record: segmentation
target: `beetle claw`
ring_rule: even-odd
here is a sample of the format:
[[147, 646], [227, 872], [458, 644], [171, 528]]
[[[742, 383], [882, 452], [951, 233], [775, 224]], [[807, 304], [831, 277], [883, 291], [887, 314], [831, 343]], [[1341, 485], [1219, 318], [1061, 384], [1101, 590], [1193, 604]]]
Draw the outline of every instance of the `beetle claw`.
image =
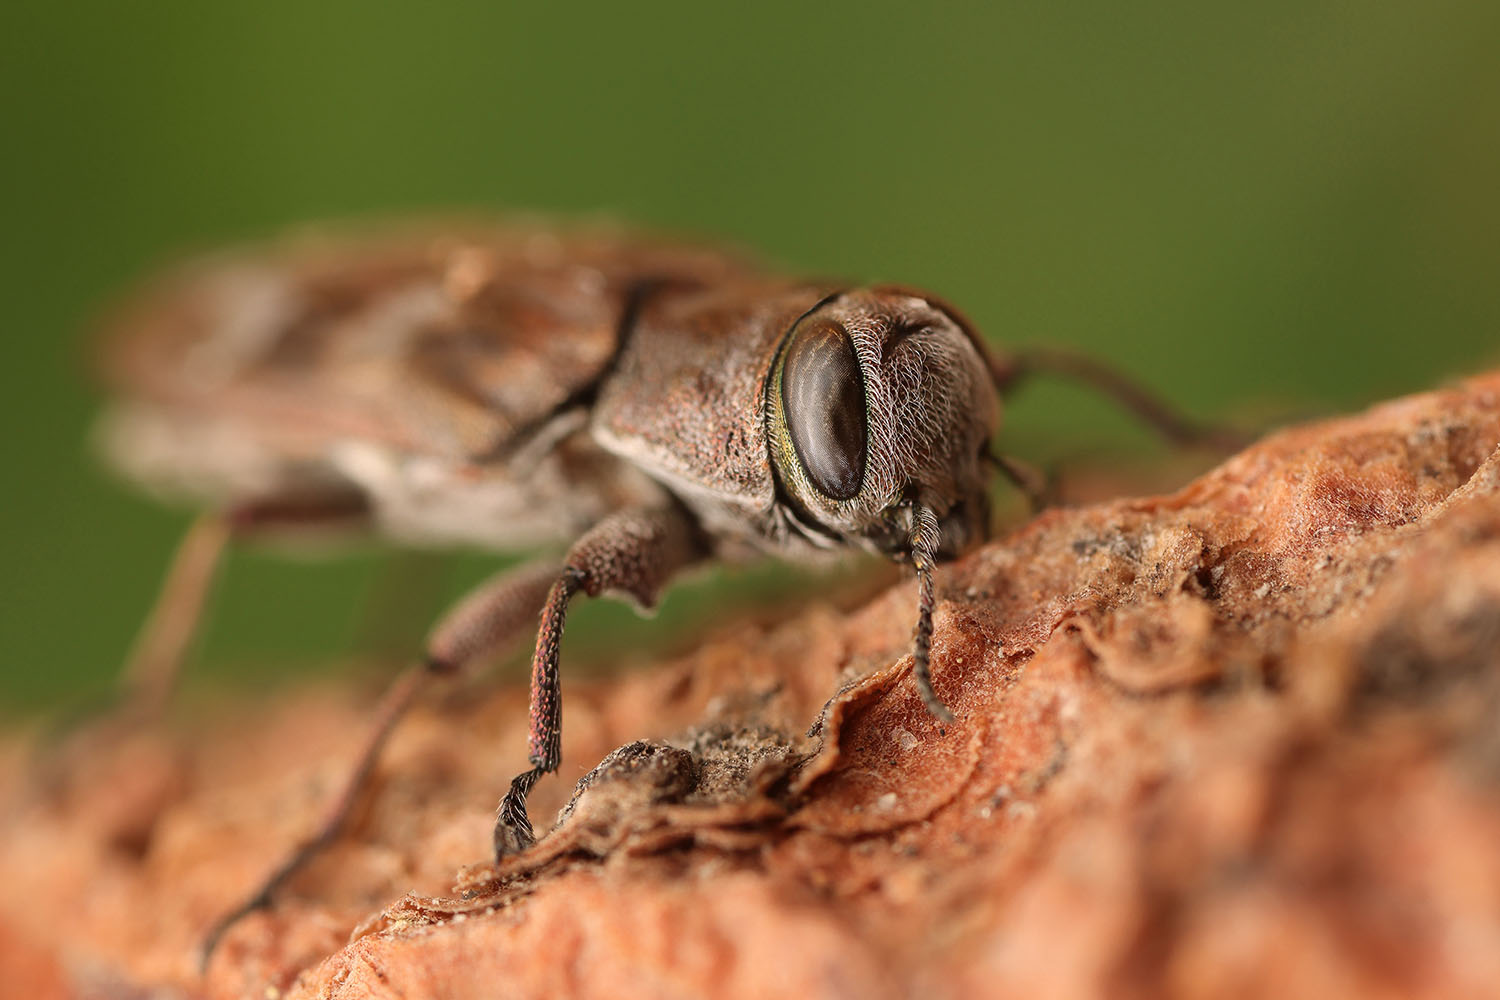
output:
[[501, 863], [508, 857], [522, 853], [534, 845], [536, 839], [527, 811], [526, 800], [532, 787], [542, 774], [540, 768], [532, 768], [514, 778], [498, 809], [493, 841], [496, 860]]

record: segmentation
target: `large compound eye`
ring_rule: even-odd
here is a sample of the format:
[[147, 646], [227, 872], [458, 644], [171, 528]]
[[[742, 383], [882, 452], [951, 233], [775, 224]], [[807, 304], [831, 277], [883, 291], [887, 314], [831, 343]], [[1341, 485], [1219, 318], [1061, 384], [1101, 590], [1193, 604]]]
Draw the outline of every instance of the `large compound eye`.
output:
[[867, 437], [865, 388], [854, 347], [844, 329], [832, 320], [805, 320], [792, 334], [783, 354], [781, 388], [785, 425], [797, 457], [808, 479], [819, 492], [834, 500], [849, 500], [858, 494], [865, 470]]

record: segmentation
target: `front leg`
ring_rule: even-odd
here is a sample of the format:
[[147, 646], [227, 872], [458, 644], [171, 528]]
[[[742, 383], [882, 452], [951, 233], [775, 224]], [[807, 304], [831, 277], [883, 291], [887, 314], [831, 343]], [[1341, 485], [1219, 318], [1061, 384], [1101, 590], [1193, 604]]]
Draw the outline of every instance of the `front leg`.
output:
[[622, 592], [644, 607], [653, 606], [662, 587], [680, 570], [704, 557], [708, 550], [699, 528], [688, 512], [675, 504], [670, 507], [622, 511], [603, 520], [577, 541], [568, 553], [563, 570], [550, 590], [541, 618], [532, 665], [530, 695], [529, 761], [532, 767], [514, 778], [499, 807], [493, 841], [497, 859], [526, 850], [536, 840], [525, 804], [530, 791], [541, 776], [556, 771], [560, 763], [561, 701], [559, 678], [559, 651], [568, 605], [579, 591], [592, 597], [609, 591]]

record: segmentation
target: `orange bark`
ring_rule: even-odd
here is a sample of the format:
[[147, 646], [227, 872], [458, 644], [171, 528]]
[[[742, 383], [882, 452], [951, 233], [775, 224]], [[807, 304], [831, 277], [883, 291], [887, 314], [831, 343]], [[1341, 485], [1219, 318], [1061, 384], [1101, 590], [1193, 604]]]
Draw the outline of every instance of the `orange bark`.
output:
[[360, 707], [348, 694], [298, 692], [187, 736], [188, 757], [143, 736], [61, 801], [28, 800], [10, 810], [0, 851], [0, 972], [34, 977], [27, 995], [127, 995], [152, 987], [205, 996], [828, 996], [1487, 996], [1500, 977], [1500, 374], [1270, 437], [1174, 494], [1049, 511], [942, 573], [933, 663], [938, 689], [958, 719], [944, 728], [926, 714], [908, 672], [915, 589], [905, 583], [849, 615], [817, 605], [779, 626], [722, 633], [683, 658], [607, 680], [566, 684], [565, 773], [574, 779], [607, 755], [571, 802], [567, 780], [539, 785], [532, 815], [568, 808], [536, 849], [499, 867], [482, 862], [496, 793], [523, 762], [524, 693], [514, 689], [420, 709], [398, 732], [362, 811], [344, 838], [296, 879], [280, 903], [231, 932], [204, 980], [193, 969], [197, 936], [311, 826], [360, 731]]

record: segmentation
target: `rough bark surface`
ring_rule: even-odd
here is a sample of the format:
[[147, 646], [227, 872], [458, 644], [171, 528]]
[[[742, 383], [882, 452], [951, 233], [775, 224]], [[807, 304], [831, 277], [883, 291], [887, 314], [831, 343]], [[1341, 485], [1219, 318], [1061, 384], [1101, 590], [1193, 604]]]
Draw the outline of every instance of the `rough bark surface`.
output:
[[924, 711], [908, 670], [916, 588], [907, 582], [849, 615], [816, 605], [780, 625], [721, 634], [679, 660], [604, 681], [565, 684], [564, 776], [603, 760], [573, 791], [556, 778], [536, 790], [533, 815], [561, 820], [534, 850], [499, 867], [483, 863], [497, 791], [522, 764], [526, 706], [518, 689], [427, 704], [401, 727], [354, 827], [279, 900], [232, 931], [203, 980], [193, 966], [196, 939], [312, 825], [360, 732], [362, 703], [347, 694], [301, 692], [170, 741], [144, 734], [120, 746], [52, 800], [21, 795], [21, 743], [6, 750], [10, 803], [0, 855], [0, 992], [13, 996], [650, 997], [1306, 997], [1495, 996], [1500, 969], [1500, 374], [1269, 437], [1176, 493], [1047, 512], [941, 574], [933, 673], [957, 721], [942, 728]]

